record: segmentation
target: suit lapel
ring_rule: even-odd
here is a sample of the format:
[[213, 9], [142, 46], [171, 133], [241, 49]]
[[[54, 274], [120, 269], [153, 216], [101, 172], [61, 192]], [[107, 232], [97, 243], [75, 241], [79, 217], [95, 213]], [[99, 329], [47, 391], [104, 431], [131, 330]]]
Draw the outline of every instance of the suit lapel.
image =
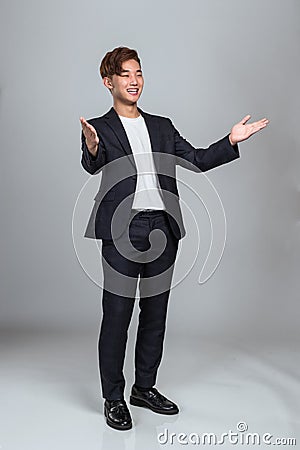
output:
[[158, 121], [156, 117], [146, 113], [139, 108], [138, 109], [139, 111], [143, 117], [145, 121], [148, 131], [150, 139], [152, 151], [154, 152], [158, 152], [160, 148], [159, 143], [159, 125]]
[[107, 124], [112, 130], [118, 139], [123, 148], [127, 154], [132, 154], [132, 152], [131, 147], [124, 128], [122, 124], [122, 123], [113, 107], [112, 107], [104, 117]]

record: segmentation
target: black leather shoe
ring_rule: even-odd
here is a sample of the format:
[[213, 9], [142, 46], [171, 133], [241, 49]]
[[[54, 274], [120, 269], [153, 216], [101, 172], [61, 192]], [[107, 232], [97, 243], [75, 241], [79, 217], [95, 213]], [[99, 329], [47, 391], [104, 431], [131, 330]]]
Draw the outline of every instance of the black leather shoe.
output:
[[126, 403], [124, 399], [117, 400], [105, 400], [104, 405], [104, 414], [106, 418], [106, 423], [111, 427], [118, 430], [127, 430], [132, 428], [132, 421], [130, 413]]
[[140, 390], [133, 384], [130, 399], [130, 403], [131, 405], [143, 407], [151, 409], [155, 413], [171, 415], [176, 414], [179, 412], [178, 406], [170, 400], [161, 394], [156, 388], [152, 387], [145, 391]]

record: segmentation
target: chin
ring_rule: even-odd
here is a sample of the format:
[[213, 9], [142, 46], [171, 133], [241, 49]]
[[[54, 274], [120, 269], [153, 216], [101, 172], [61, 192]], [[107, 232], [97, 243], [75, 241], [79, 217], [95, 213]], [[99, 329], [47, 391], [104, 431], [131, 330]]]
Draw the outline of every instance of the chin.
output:
[[127, 102], [131, 105], [132, 105], [136, 104], [139, 98], [138, 96], [136, 99], [128, 99]]

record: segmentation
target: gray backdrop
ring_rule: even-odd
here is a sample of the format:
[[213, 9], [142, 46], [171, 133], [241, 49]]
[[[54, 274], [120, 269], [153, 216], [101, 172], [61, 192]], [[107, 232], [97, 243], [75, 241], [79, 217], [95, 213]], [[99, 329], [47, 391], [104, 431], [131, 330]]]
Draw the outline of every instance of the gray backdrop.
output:
[[[77, 259], [72, 240], [72, 215], [77, 196], [89, 176], [80, 165], [80, 114], [87, 118], [101, 115], [111, 107], [111, 97], [102, 84], [98, 71], [99, 63], [104, 54], [116, 46], [124, 45], [138, 49], [145, 77], [145, 86], [139, 105], [147, 112], [168, 116], [185, 137], [196, 146], [203, 147], [227, 134], [233, 124], [249, 113], [254, 121], [265, 116], [271, 120], [268, 128], [240, 145], [241, 159], [207, 173], [222, 199], [227, 221], [227, 240], [224, 254], [217, 270], [207, 283], [199, 285], [197, 281], [207, 248], [204, 237], [201, 256], [190, 273], [171, 293], [166, 344], [169, 353], [178, 348], [182, 358], [189, 358], [186, 346], [201, 359], [201, 342], [253, 343], [253, 348], [268, 348], [271, 355], [280, 348], [289, 349], [295, 357], [299, 341], [299, 212], [300, 202], [299, 161], [299, 80], [300, 4], [295, 0], [271, 0], [243, 2], [237, 0], [124, 2], [37, 1], [31, 0], [27, 2], [2, 0], [1, 5], [1, 179], [1, 334], [4, 353], [9, 361], [2, 360], [4, 371], [11, 383], [23, 368], [30, 378], [30, 367], [40, 367], [40, 380], [53, 369], [55, 349], [61, 348], [59, 338], [40, 364], [33, 364], [36, 342], [50, 342], [58, 332], [70, 333], [74, 336], [88, 336], [81, 358], [90, 350], [90, 359], [83, 366], [75, 351], [72, 360], [81, 374], [92, 373], [93, 386], [86, 398], [99, 390], [97, 382], [96, 343], [101, 314], [100, 305], [101, 291], [86, 275]], [[190, 218], [185, 217], [188, 236], [181, 242], [187, 256], [195, 235], [189, 236]], [[197, 190], [197, 175], [182, 170], [179, 176]], [[183, 199], [195, 209], [197, 205], [186, 189], [181, 188]], [[82, 221], [86, 223], [92, 204], [92, 194]], [[75, 340], [67, 341], [61, 365]], [[210, 235], [203, 213], [203, 237]], [[129, 347], [133, 345], [135, 333], [131, 331]], [[184, 359], [189, 374], [190, 360]], [[162, 374], [168, 374], [166, 361]], [[7, 432], [7, 445], [12, 435]], [[66, 372], [66, 380], [74, 371]]]

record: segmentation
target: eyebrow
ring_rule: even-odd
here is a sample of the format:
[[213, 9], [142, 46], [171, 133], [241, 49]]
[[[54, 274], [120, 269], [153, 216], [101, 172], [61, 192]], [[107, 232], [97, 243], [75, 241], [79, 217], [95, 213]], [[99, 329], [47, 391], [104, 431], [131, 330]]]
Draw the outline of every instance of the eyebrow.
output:
[[[127, 72], [126, 73], [131, 71], [128, 69], [123, 69], [122, 68], [121, 73]], [[142, 74], [142, 70], [141, 69], [137, 69], [139, 70], [136, 70], [136, 72], [141, 72]]]

